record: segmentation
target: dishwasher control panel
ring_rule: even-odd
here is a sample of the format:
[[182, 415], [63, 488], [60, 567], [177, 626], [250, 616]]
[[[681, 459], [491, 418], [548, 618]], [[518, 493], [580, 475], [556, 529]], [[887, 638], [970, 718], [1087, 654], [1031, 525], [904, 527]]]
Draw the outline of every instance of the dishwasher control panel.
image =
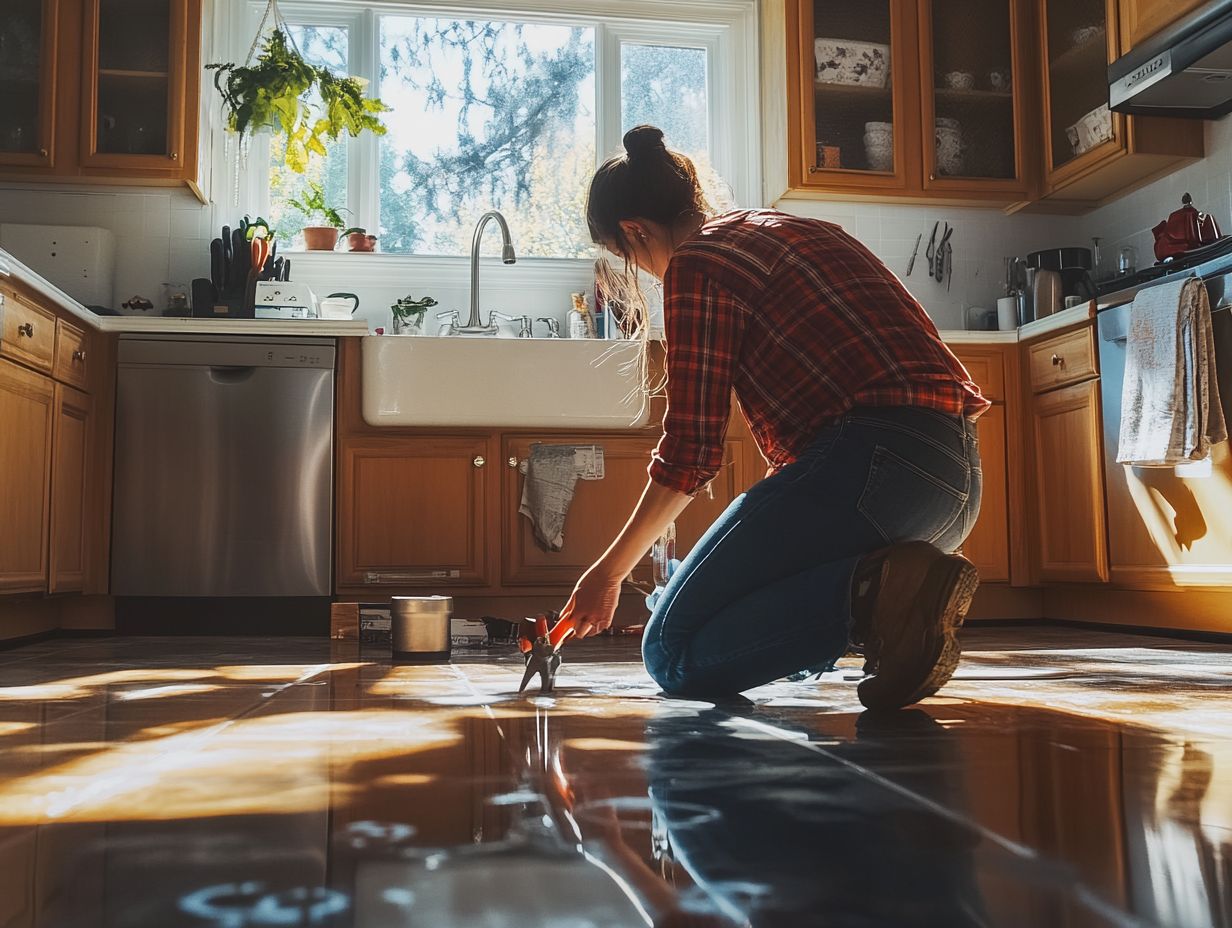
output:
[[118, 362], [120, 366], [158, 365], [237, 368], [245, 367], [299, 368], [332, 370], [335, 366], [336, 347], [333, 338], [272, 339], [255, 336], [209, 337], [190, 338], [184, 337], [132, 336], [121, 338], [118, 347]]

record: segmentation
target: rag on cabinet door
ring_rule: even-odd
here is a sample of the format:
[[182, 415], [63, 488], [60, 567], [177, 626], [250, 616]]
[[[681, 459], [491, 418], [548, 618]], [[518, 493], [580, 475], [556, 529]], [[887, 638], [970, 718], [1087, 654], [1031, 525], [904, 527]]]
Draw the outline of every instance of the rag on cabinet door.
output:
[[495, 440], [489, 435], [469, 437], [359, 438], [342, 441], [338, 488], [337, 555], [337, 583], [339, 587], [390, 586], [422, 587], [481, 586], [489, 582], [489, 502], [494, 498]]
[[49, 490], [55, 407], [55, 386], [49, 378], [0, 358], [0, 434], [5, 438], [0, 444], [0, 523], [5, 527], [0, 539], [0, 591], [14, 593], [39, 593], [46, 589], [48, 576]]

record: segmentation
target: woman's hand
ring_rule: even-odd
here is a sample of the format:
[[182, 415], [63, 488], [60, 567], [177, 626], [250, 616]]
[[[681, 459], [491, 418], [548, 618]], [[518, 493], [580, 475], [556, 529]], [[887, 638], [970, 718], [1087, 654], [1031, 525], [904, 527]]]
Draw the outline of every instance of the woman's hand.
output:
[[611, 626], [619, 600], [623, 578], [615, 575], [605, 568], [602, 561], [587, 570], [578, 581], [560, 616], [561, 621], [570, 620], [574, 622], [576, 636], [580, 639], [603, 631]]

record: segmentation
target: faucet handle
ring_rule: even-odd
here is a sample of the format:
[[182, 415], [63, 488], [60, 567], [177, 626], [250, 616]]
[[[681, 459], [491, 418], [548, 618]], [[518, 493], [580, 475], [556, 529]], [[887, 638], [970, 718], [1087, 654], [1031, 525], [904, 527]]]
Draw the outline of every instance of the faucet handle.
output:
[[545, 323], [548, 329], [548, 338], [560, 338], [560, 327], [558, 319], [551, 317], [539, 317], [537, 321]]
[[445, 322], [438, 331], [438, 335], [454, 335], [460, 324], [460, 318], [458, 310], [446, 310], [435, 314], [435, 318], [439, 321]]
[[497, 320], [509, 324], [517, 324], [519, 328], [518, 335], [519, 338], [533, 338], [533, 324], [531, 319], [528, 315], [513, 316], [497, 311], [493, 310], [490, 315], [490, 320]]

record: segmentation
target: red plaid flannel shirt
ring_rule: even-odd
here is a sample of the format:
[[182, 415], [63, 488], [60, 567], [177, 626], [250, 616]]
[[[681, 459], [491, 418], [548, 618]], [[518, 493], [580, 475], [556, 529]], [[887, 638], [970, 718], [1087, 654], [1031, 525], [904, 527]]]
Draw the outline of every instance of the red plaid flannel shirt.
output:
[[692, 495], [711, 480], [721, 466], [733, 390], [766, 460], [775, 470], [795, 460], [826, 424], [856, 406], [917, 406], [969, 417], [979, 416], [989, 405], [960, 363], [941, 340], [934, 323], [896, 277], [860, 243], [835, 225], [768, 210], [727, 212], [704, 224], [673, 256], [663, 282], [668, 385], [664, 431], [648, 470], [654, 482]]

